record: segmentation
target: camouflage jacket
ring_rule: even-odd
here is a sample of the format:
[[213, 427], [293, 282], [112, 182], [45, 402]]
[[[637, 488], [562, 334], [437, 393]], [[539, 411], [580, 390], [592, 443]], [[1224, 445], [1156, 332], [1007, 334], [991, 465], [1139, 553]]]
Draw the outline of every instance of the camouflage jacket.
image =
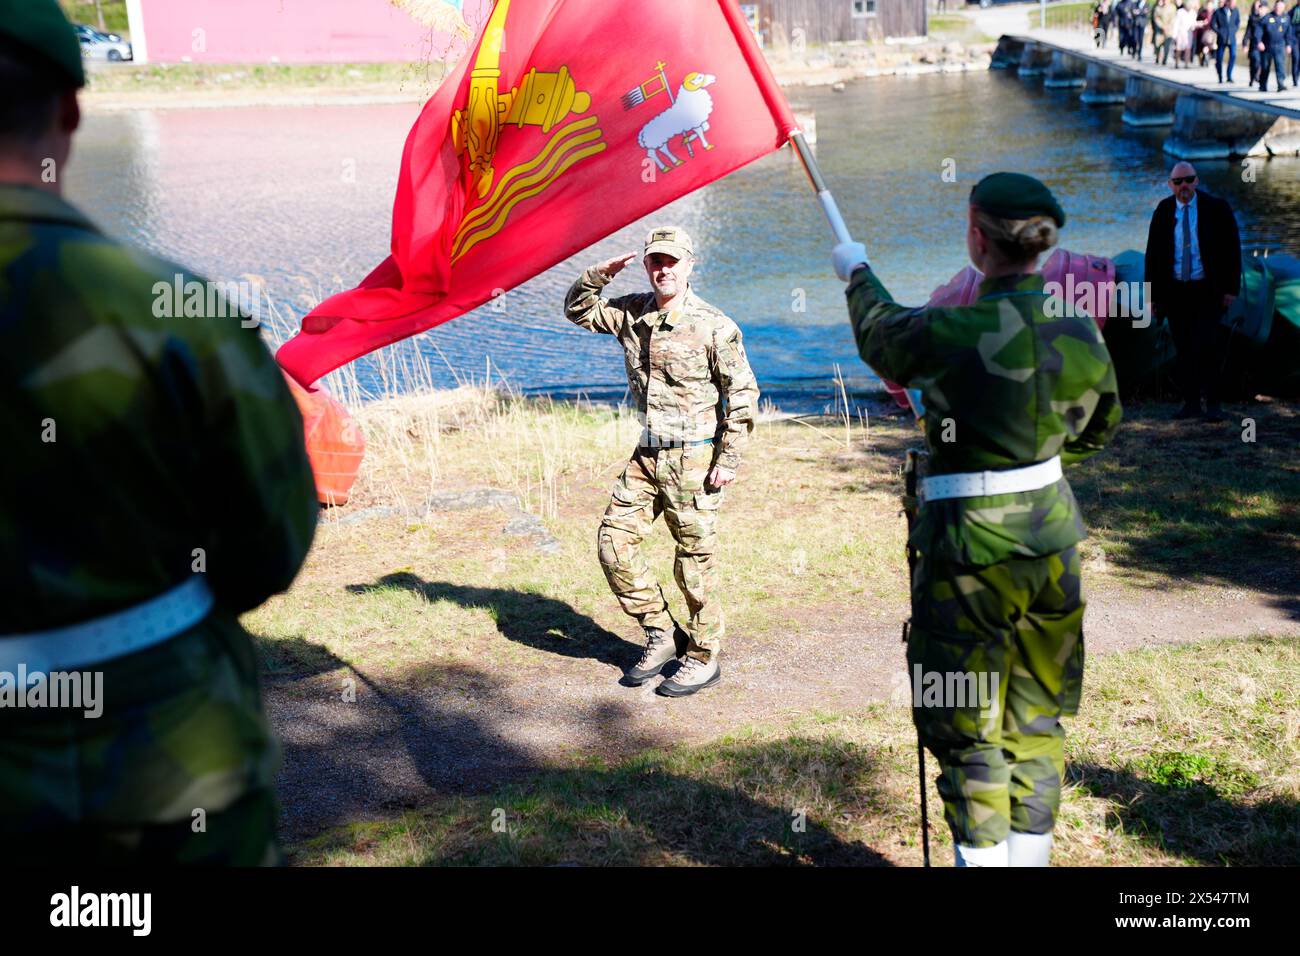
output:
[[[1045, 314], [1044, 279], [1038, 274], [984, 280], [976, 304], [958, 307], [908, 308], [895, 304], [870, 268], [857, 271], [847, 289], [850, 316], [861, 357], [881, 376], [923, 392], [930, 474], [1012, 469], [1059, 456], [1067, 466], [1099, 451], [1113, 435], [1122, 417], [1113, 365], [1096, 323], [1088, 316], [1051, 318]], [[964, 564], [982, 566], [1017, 556], [1040, 556], [1060, 551], [1085, 537], [1081, 517], [1067, 479], [1034, 491], [990, 496], [939, 500], [923, 504], [912, 540], [917, 549]]]
[[744, 350], [741, 331], [731, 319], [687, 289], [682, 306], [668, 314], [657, 310], [654, 292], [635, 293], [606, 301], [598, 293], [610, 281], [593, 267], [585, 271], [566, 296], [566, 317], [585, 329], [615, 335], [622, 346], [631, 395], [644, 424], [641, 446], [670, 445], [713, 438], [717, 443], [715, 464], [734, 471], [739, 465], [742, 449], [755, 422], [759, 391]]
[[318, 512], [299, 413], [256, 327], [242, 327], [240, 317], [162, 317], [156, 285], [196, 279], [180, 268], [106, 238], [80, 212], [57, 196], [34, 188], [0, 184], [0, 441], [6, 461], [0, 475], [0, 576], [10, 597], [0, 610], [0, 634], [41, 630], [96, 617], [144, 601], [203, 568], [226, 622], [289, 585], [310, 548]]

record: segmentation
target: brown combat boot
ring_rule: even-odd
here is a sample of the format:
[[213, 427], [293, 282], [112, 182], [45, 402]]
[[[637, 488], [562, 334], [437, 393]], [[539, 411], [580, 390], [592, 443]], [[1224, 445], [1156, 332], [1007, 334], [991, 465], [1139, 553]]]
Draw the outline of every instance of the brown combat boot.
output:
[[690, 695], [720, 682], [720, 668], [716, 654], [707, 663], [691, 656], [686, 657], [681, 666], [671, 677], [663, 681], [656, 689], [659, 694], [671, 697], [681, 697]]
[[631, 686], [638, 686], [658, 674], [667, 663], [675, 659], [685, 648], [685, 634], [678, 626], [672, 634], [660, 628], [645, 628], [647, 643], [641, 658], [625, 675], [625, 679]]

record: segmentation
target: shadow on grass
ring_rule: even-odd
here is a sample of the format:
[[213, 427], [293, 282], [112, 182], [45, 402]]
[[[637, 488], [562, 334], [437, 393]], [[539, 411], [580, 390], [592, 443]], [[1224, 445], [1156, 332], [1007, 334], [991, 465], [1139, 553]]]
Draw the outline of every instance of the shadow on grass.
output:
[[1140, 405], [1126, 409], [1126, 419], [1111, 447], [1093, 460], [1070, 470], [1069, 476], [1090, 528], [1097, 529], [1099, 539], [1118, 545], [1118, 553], [1106, 555], [1116, 566], [1150, 571], [1193, 582], [1214, 582], [1273, 595], [1272, 603], [1293, 619], [1300, 619], [1300, 542], [1300, 474], [1295, 453], [1300, 444], [1300, 411], [1282, 404], [1230, 405], [1231, 420], [1219, 423], [1172, 421], [1173, 406]]
[[[294, 848], [296, 861], [314, 861], [335, 852], [371, 854], [389, 849], [420, 865], [780, 865], [869, 866], [890, 865], [889, 861], [865, 844], [845, 840], [804, 811], [752, 796], [751, 789], [780, 796], [783, 781], [839, 791], [860, 810], [887, 802], [873, 782], [880, 771], [873, 757], [859, 747], [846, 751], [826, 742], [795, 737], [756, 745], [708, 747], [699, 762], [651, 752], [610, 770], [599, 767], [541, 771], [526, 782], [457, 801], [441, 801], [421, 812], [370, 825], [335, 829]], [[768, 779], [779, 769], [781, 780]]]
[[[346, 821], [418, 806], [433, 793], [465, 789], [481, 778], [495, 779], [531, 768], [528, 752], [488, 728], [477, 711], [476, 701], [497, 688], [489, 676], [469, 668], [447, 667], [425, 677], [436, 686], [430, 691], [374, 680], [342, 661], [338, 680], [312, 679], [322, 672], [269, 674], [264, 693], [268, 715], [282, 746], [282, 764], [277, 781], [283, 834], [291, 840]], [[314, 656], [330, 654], [319, 646]]]
[[421, 594], [430, 602], [450, 601], [466, 608], [488, 608], [501, 634], [511, 641], [544, 651], [574, 658], [589, 658], [625, 670], [638, 661], [642, 649], [600, 626], [565, 602], [534, 593], [508, 589], [462, 585], [440, 581], [427, 581], [414, 574], [402, 572], [386, 575], [372, 584], [348, 585], [349, 592], [361, 594], [371, 590], [401, 588]]
[[[425, 863], [645, 863], [878, 865], [887, 862], [867, 846], [845, 841], [794, 806], [773, 805], [782, 794], [806, 791], [854, 805], [887, 803], [875, 781], [886, 773], [868, 752], [852, 745], [796, 738], [757, 745], [718, 745], [678, 758], [661, 750], [672, 742], [671, 731], [655, 737], [632, 729], [632, 704], [598, 699], [576, 717], [566, 710], [550, 728], [545, 712], [506, 693], [504, 680], [466, 664], [417, 667], [392, 679], [372, 677], [305, 639], [292, 640], [302, 672], [271, 674], [266, 682], [267, 709], [283, 747], [283, 765], [277, 784], [282, 810], [281, 831], [299, 858], [354, 844], [357, 825], [390, 833], [413, 813], [426, 821], [418, 830], [436, 837], [417, 847], [416, 859]], [[616, 765], [586, 761], [576, 768], [556, 767], [566, 752], [597, 754]], [[510, 825], [504, 835], [492, 827], [496, 808], [502, 808]], [[344, 668], [338, 682], [322, 677], [331, 661]], [[408, 846], [412, 837], [403, 830], [393, 838]]]
[[1223, 779], [1206, 781], [1182, 771], [1175, 762], [1171, 773], [1167, 766], [1140, 776], [1128, 768], [1119, 769], [1086, 762], [1067, 764], [1067, 780], [1093, 796], [1114, 801], [1119, 826], [1127, 834], [1165, 852], [1213, 866], [1300, 865], [1300, 803], [1292, 799], [1275, 798], [1256, 803], [1238, 802], [1226, 793], [1240, 792], [1244, 786], [1240, 774], [1219, 774]]

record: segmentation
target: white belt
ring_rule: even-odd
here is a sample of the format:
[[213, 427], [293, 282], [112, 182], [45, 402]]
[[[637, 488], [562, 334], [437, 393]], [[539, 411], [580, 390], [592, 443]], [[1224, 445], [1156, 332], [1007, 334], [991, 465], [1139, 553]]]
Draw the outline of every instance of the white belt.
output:
[[1052, 484], [1061, 479], [1063, 473], [1059, 455], [1050, 459], [1030, 466], [1002, 471], [988, 471], [937, 475], [924, 478], [921, 483], [922, 499], [926, 501], [994, 495], [1036, 490]]
[[189, 629], [204, 619], [213, 606], [213, 595], [204, 577], [196, 574], [184, 582], [143, 603], [80, 623], [43, 631], [0, 636], [0, 671], [14, 673], [21, 663], [29, 674], [79, 670], [139, 651], [160, 643]]

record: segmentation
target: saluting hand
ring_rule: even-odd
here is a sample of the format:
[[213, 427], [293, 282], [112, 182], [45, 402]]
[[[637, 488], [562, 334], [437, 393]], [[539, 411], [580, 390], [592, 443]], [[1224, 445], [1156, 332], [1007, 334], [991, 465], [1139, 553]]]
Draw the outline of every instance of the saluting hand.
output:
[[624, 269], [636, 256], [636, 252], [632, 252], [611, 259], [597, 265], [597, 270], [607, 278], [612, 278]]

